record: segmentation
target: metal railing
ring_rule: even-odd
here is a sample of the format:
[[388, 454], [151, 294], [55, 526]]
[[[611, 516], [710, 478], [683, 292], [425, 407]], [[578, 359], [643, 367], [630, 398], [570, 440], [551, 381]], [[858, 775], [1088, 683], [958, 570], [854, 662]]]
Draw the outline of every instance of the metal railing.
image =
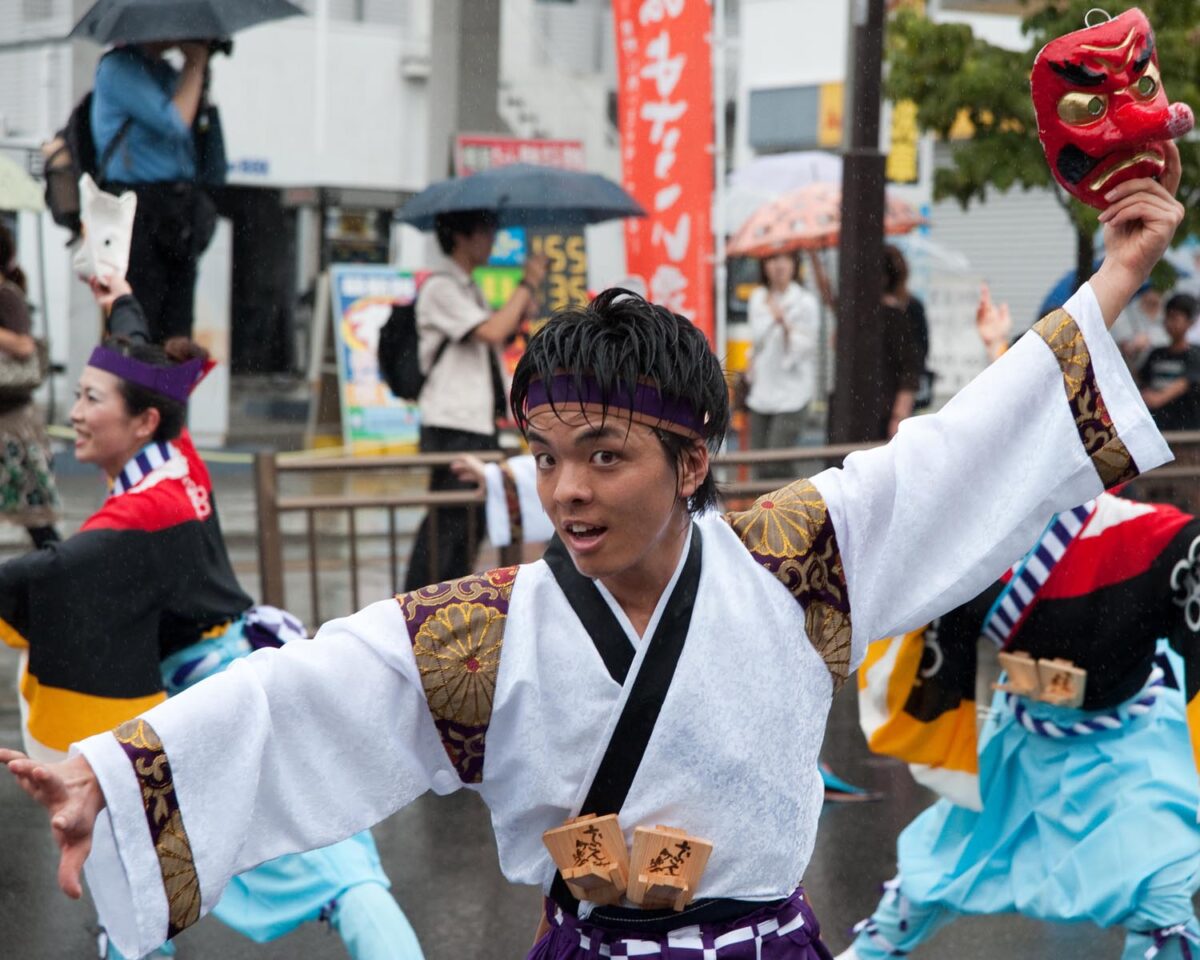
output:
[[[459, 456], [453, 453], [366, 458], [282, 457], [266, 452], [255, 457], [255, 484], [259, 534], [258, 547], [261, 598], [264, 602], [286, 607], [289, 593], [300, 587], [308, 594], [307, 612], [301, 604], [291, 609], [316, 627], [334, 605], [338, 616], [362, 606], [364, 578], [379, 586], [368, 594], [370, 600], [380, 599], [401, 589], [401, 548], [408, 550], [423, 512], [428, 512], [434, 535], [441, 511], [482, 504], [482, 490], [431, 492], [425, 489], [425, 476], [431, 467], [446, 466]], [[848, 453], [874, 446], [853, 444], [726, 453], [713, 462], [725, 505], [735, 509], [787, 482], [784, 478], [758, 478], [754, 473], [766, 465], [788, 464], [788, 477], [806, 476], [840, 463]], [[1191, 513], [1200, 514], [1200, 435], [1199, 431], [1166, 435], [1177, 460], [1137, 479], [1133, 492], [1138, 499], [1172, 503]], [[281, 493], [281, 487], [294, 479], [331, 488], [321, 492]], [[484, 534], [475, 524], [473, 510], [467, 526], [468, 551], [474, 556]], [[523, 549], [517, 546], [496, 552], [494, 559], [499, 564], [520, 562]], [[349, 582], [332, 590], [323, 579], [323, 568]], [[359, 480], [374, 473], [378, 489], [363, 489]], [[503, 458], [504, 453], [474, 454], [492, 463]], [[376, 551], [363, 562], [363, 547], [370, 544]], [[336, 594], [337, 600], [323, 603], [323, 594]]]

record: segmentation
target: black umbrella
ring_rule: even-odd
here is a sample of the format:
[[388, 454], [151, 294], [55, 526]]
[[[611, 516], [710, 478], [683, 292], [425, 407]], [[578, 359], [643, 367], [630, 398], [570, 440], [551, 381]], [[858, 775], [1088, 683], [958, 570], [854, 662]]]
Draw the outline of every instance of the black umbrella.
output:
[[86, 39], [101, 44], [228, 38], [238, 31], [262, 22], [304, 14], [303, 10], [287, 0], [98, 0], [72, 29], [68, 37]]
[[496, 214], [501, 226], [552, 226], [595, 223], [618, 218], [646, 216], [643, 208], [621, 187], [600, 175], [527, 164], [513, 164], [458, 178], [453, 178], [435, 183], [410, 200], [398, 213], [398, 219], [423, 230], [433, 229], [436, 215], [455, 211], [486, 210]]

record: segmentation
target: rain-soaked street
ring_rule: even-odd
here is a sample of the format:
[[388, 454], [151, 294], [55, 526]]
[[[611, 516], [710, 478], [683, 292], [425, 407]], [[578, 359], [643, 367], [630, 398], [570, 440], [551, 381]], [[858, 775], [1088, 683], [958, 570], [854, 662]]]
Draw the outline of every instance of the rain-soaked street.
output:
[[[510, 886], [500, 874], [486, 808], [466, 790], [448, 797], [426, 796], [381, 824], [375, 833], [394, 891], [420, 937], [429, 960], [507, 960], [523, 956], [531, 941], [541, 902], [535, 889]], [[804, 881], [819, 916], [826, 940], [835, 953], [847, 945], [849, 928], [875, 906], [879, 882], [891, 876], [895, 864], [894, 841], [899, 829], [931, 800], [931, 794], [914, 783], [899, 763], [869, 755], [857, 725], [855, 700], [849, 688], [835, 700], [824, 755], [839, 772], [855, 782], [887, 792], [880, 803], [826, 806], [814, 856]], [[54, 887], [56, 855], [42, 815], [7, 778], [0, 778], [0, 956], [6, 960], [47, 960], [92, 956], [94, 915], [88, 902], [72, 903]], [[1015, 957], [1118, 957], [1122, 938], [1118, 932], [1100, 932], [1089, 926], [1052, 926], [1014, 917], [966, 919], [948, 928], [915, 955], [930, 960], [988, 960]], [[255, 945], [208, 917], [178, 938], [180, 960], [332, 960], [346, 956], [339, 938], [314, 923], [272, 944]], [[250, 471], [245, 466], [216, 469], [215, 481], [238, 574], [252, 593], [256, 587]], [[16, 655], [0, 647], [0, 743], [19, 743], [18, 712], [14, 687]], [[61, 479], [68, 505], [68, 530], [92, 509], [99, 494], [94, 476], [66, 463]], [[763, 748], [769, 751], [772, 740], [786, 732], [762, 730]], [[351, 731], [348, 749], [371, 749], [369, 744], [355, 742]], [[288, 597], [300, 598], [300, 577]], [[21, 542], [6, 530], [5, 543]]]

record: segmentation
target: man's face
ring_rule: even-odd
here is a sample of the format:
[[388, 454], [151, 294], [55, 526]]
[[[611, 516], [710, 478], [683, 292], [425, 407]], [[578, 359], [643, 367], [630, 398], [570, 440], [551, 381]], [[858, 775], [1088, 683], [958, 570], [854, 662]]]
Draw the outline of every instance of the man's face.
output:
[[1166, 165], [1162, 141], [1184, 135], [1193, 125], [1192, 111], [1184, 104], [1170, 104], [1163, 89], [1157, 61], [1153, 31], [1141, 10], [1133, 9], [1107, 22], [1072, 33], [1048, 43], [1036, 57], [1031, 77], [1031, 87], [1041, 141], [1055, 179], [1074, 197], [1100, 210], [1108, 206], [1104, 196], [1118, 184], [1134, 178], [1161, 175]]
[[466, 253], [471, 263], [475, 266], [482, 266], [488, 263], [495, 240], [496, 228], [490, 225], [478, 225], [471, 233], [458, 235], [458, 244]]
[[1184, 310], [1171, 309], [1166, 312], [1164, 324], [1167, 334], [1174, 343], [1184, 339], [1193, 322], [1191, 316]]
[[655, 570], [678, 559], [664, 555], [678, 546], [678, 534], [684, 514], [681, 498], [691, 496], [707, 472], [707, 453], [699, 442], [696, 462], [678, 473], [655, 432], [645, 425], [630, 422], [619, 410], [612, 410], [603, 422], [573, 406], [539, 413], [530, 419], [526, 435], [536, 462], [538, 495], [578, 570], [586, 576], [603, 580], [637, 573], [640, 569]]

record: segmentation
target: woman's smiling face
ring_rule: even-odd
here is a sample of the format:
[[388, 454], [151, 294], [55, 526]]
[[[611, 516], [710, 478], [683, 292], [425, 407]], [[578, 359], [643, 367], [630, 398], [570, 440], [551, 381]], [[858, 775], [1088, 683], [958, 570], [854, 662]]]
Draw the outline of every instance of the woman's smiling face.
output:
[[81, 375], [69, 417], [75, 432], [75, 455], [77, 460], [98, 465], [111, 477], [116, 476], [124, 466], [152, 437], [157, 426], [158, 411], [148, 410], [136, 416], [131, 416], [120, 388], [121, 379], [106, 371], [88, 365]]

